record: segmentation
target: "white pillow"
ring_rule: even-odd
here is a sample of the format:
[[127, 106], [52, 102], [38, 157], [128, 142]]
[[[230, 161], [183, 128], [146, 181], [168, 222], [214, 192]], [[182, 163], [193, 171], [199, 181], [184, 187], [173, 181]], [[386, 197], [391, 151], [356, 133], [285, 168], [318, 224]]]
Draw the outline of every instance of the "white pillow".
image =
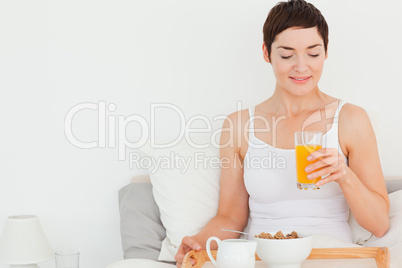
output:
[[372, 233], [360, 226], [357, 222], [354, 216], [350, 210], [349, 214], [349, 218], [348, 222], [351, 229], [352, 235], [352, 242], [358, 245], [362, 245], [366, 242], [373, 236]]
[[[169, 148], [158, 149], [152, 148], [149, 143], [141, 148], [142, 154], [159, 164], [155, 164], [148, 168], [153, 189], [154, 196], [161, 213], [161, 220], [166, 230], [166, 237], [162, 244], [162, 248], [158, 260], [163, 261], [175, 261], [174, 257], [184, 236], [196, 235], [217, 213], [219, 200], [220, 177], [219, 148], [210, 144], [210, 136], [202, 136], [197, 138], [192, 138], [191, 141], [197, 144], [209, 144], [209, 148], [201, 149], [195, 148], [183, 138], [179, 143]], [[181, 159], [186, 161], [188, 167], [184, 169], [184, 164], [176, 159]], [[156, 144], [167, 143], [167, 140], [157, 140]]]
[[390, 210], [389, 214], [390, 220], [390, 227], [387, 233], [383, 237], [379, 238], [374, 236], [365, 243], [364, 244], [365, 247], [388, 247], [391, 252], [391, 267], [401, 267], [400, 264], [402, 264], [402, 190], [400, 190], [389, 194], [390, 204]]
[[[355, 243], [359, 245], [364, 245], [369, 239], [373, 237], [373, 234], [362, 227], [358, 224], [354, 217], [352, 213], [350, 211], [350, 216], [348, 222], [350, 226], [352, 233], [352, 239], [353, 243]], [[389, 177], [385, 177], [388, 193], [391, 194], [396, 191], [401, 190], [402, 182], [402, 177], [398, 177], [396, 176], [392, 177], [387, 176]]]

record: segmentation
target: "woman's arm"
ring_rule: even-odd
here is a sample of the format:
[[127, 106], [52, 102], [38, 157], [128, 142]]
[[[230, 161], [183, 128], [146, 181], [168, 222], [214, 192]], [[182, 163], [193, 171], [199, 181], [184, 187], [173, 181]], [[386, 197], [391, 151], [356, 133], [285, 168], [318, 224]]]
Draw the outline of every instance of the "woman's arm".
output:
[[371, 232], [377, 237], [383, 236], [389, 228], [389, 201], [380, 162], [375, 135], [368, 116], [366, 112], [360, 107], [347, 103], [341, 111], [339, 119], [339, 134], [340, 144], [345, 145], [348, 155], [349, 167], [343, 161], [343, 156], [338, 153], [336, 149], [330, 149], [321, 155], [321, 160], [315, 163], [310, 165], [311, 170], [315, 170], [321, 166], [322, 170], [315, 172], [313, 178], [320, 175], [331, 174], [318, 183], [317, 186], [333, 181], [337, 182], [341, 188], [345, 197], [354, 216], [358, 223], [364, 228]]
[[[240, 143], [243, 139], [239, 137], [243, 132], [237, 129], [243, 125], [242, 111], [231, 114], [227, 117], [223, 124], [220, 140], [221, 177], [220, 186], [220, 193], [219, 206], [217, 214], [199, 233], [191, 237], [184, 237], [175, 258], [177, 262], [177, 267], [181, 267], [184, 256], [187, 252], [193, 249], [198, 251], [205, 248], [206, 242], [209, 237], [215, 236], [221, 239], [238, 238], [239, 234], [225, 231], [221, 231], [222, 228], [243, 231], [247, 224], [249, 211], [248, 204], [248, 194], [244, 186], [242, 160], [240, 154]], [[217, 246], [214, 241], [210, 247], [215, 250]]]
[[371, 232], [377, 237], [383, 236], [389, 228], [389, 200], [380, 162], [375, 134], [367, 114], [363, 108], [353, 105], [344, 105], [345, 113], [344, 120], [340, 121], [340, 129], [345, 132], [345, 142], [349, 155], [349, 168], [344, 180], [339, 183], [342, 190], [354, 216], [359, 224], [364, 228]]

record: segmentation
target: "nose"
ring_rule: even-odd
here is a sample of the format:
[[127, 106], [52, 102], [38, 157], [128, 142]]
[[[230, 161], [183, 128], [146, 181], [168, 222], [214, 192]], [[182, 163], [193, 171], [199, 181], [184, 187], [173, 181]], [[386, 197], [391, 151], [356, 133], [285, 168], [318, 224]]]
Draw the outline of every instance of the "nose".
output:
[[294, 68], [295, 70], [296, 71], [300, 73], [305, 73], [307, 71], [308, 67], [306, 60], [303, 56], [299, 56], [298, 58], [297, 56], [297, 62], [296, 60]]

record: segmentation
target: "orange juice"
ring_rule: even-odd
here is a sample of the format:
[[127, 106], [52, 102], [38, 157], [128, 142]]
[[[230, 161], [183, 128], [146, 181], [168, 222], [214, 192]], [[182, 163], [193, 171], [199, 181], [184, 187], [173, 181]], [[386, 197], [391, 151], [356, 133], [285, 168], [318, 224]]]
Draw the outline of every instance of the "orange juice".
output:
[[[312, 180], [306, 178], [309, 173], [305, 172], [305, 168], [309, 165], [317, 161], [317, 159], [310, 161], [307, 160], [308, 155], [309, 155], [313, 152], [322, 148], [322, 146], [320, 145], [304, 144], [306, 145], [296, 145], [295, 149], [296, 153], [296, 164], [297, 178], [298, 186], [301, 190], [304, 187], [299, 185], [302, 184], [308, 184], [313, 185], [321, 179], [321, 177], [316, 178]], [[312, 171], [316, 173], [317, 170]]]

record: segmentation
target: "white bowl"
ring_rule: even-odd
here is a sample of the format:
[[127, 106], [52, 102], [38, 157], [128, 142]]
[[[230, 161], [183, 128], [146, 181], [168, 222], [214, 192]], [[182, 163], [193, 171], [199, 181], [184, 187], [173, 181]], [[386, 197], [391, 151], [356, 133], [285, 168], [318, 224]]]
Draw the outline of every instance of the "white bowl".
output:
[[[303, 261], [307, 259], [311, 252], [312, 248], [313, 238], [311, 234], [297, 233], [302, 238], [292, 239], [283, 239], [279, 240], [275, 239], [270, 239], [254, 238], [257, 242], [257, 248], [256, 252], [260, 259], [270, 268], [300, 268]], [[291, 233], [291, 231], [281, 231], [285, 235]], [[268, 232], [273, 236], [277, 233], [275, 232]]]

